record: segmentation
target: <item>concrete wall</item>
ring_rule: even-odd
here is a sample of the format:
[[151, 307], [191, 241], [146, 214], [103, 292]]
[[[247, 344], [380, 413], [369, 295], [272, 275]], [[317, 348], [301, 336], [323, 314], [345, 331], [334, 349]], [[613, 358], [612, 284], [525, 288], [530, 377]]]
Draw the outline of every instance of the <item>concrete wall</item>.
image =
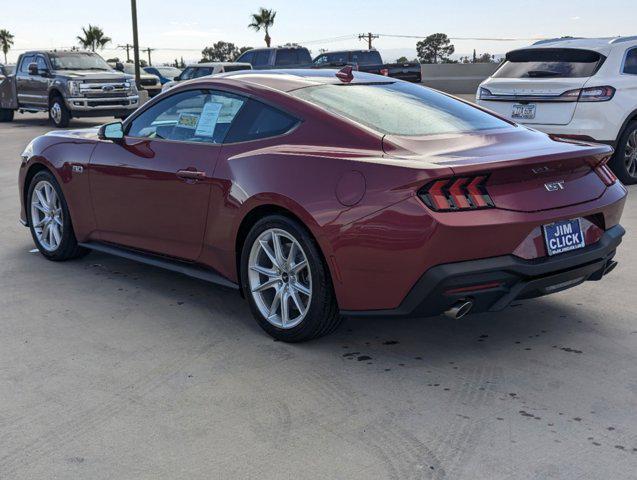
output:
[[449, 93], [456, 94], [475, 94], [479, 84], [496, 70], [499, 64], [480, 63], [476, 64], [422, 64], [422, 83], [427, 86]]

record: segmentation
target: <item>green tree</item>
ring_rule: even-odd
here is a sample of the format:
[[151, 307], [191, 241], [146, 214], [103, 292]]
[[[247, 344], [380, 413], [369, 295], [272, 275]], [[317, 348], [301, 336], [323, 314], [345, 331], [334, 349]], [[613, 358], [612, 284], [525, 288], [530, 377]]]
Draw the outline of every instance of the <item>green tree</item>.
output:
[[255, 31], [259, 31], [263, 30], [265, 33], [264, 39], [267, 47], [271, 47], [271, 38], [269, 34], [269, 30], [273, 25], [276, 15], [276, 11], [266, 9], [261, 7], [258, 13], [252, 14], [251, 18], [252, 20], [248, 27], [254, 29]]
[[103, 31], [100, 27], [89, 24], [87, 28], [82, 27], [83, 33], [84, 36], [77, 36], [77, 40], [83, 48], [87, 48], [94, 52], [98, 49], [103, 49], [105, 45], [111, 42], [111, 38], [104, 35]]
[[0, 29], [0, 46], [4, 54], [4, 59], [5, 65], [7, 62], [7, 55], [11, 47], [14, 43], [13, 38], [14, 40], [14, 35], [9, 32], [8, 30], [4, 29]]
[[416, 47], [418, 55], [418, 59], [423, 63], [455, 63], [449, 58], [455, 51], [455, 47], [450, 41], [447, 35], [443, 33], [435, 33], [425, 38], [424, 40], [417, 42]]
[[239, 55], [240, 55], [249, 50], [251, 50], [254, 48], [249, 46], [239, 47]]
[[212, 47], [207, 47], [202, 50], [202, 58], [200, 63], [207, 62], [226, 62], [233, 61], [240, 53], [240, 51], [233, 43], [221, 41], [217, 41]]

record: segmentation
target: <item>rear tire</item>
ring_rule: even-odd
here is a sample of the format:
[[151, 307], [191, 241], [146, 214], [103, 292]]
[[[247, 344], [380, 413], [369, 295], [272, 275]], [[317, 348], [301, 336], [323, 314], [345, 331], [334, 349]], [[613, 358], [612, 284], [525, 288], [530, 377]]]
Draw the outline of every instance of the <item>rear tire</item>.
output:
[[55, 177], [49, 171], [41, 171], [34, 176], [29, 186], [27, 200], [27, 213], [29, 226], [35, 245], [45, 258], [54, 261], [63, 261], [84, 256], [90, 251], [79, 246], [75, 237], [67, 204], [62, 191]]
[[302, 225], [296, 221], [282, 215], [270, 215], [257, 222], [249, 232], [243, 246], [241, 258], [241, 281], [243, 290], [257, 323], [273, 338], [287, 342], [302, 342], [329, 334], [338, 327], [342, 319], [339, 313], [330, 275], [316, 242]]
[[50, 121], [55, 127], [60, 128], [65, 128], [69, 125], [71, 116], [69, 111], [63, 99], [60, 95], [54, 95], [51, 99], [49, 103], [49, 117]]
[[13, 120], [14, 116], [14, 110], [10, 109], [6, 109], [0, 108], [0, 122], [10, 122]]
[[637, 183], [637, 121], [632, 121], [627, 125], [618, 142], [615, 154], [609, 163], [609, 165], [618, 178], [625, 184], [633, 184]]

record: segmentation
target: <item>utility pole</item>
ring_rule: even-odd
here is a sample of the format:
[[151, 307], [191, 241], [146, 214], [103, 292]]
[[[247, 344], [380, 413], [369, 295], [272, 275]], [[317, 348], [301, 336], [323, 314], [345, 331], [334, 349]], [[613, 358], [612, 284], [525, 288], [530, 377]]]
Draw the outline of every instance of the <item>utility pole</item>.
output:
[[137, 13], [136, 0], [131, 0], [132, 23], [133, 31], [133, 49], [134, 57], [135, 77], [135, 81], [138, 88], [140, 88], [140, 80], [139, 47], [138, 37], [137, 18]]
[[126, 43], [128, 44], [122, 45], [118, 45], [117, 48], [126, 49], [127, 63], [130, 63], [130, 54], [129, 52], [132, 47], [133, 49], [133, 45]]
[[146, 51], [148, 55], [148, 66], [152, 66], [151, 57], [151, 51], [154, 51], [154, 49], [148, 48], [144, 49], [141, 51]]
[[359, 34], [358, 36], [359, 40], [363, 39], [367, 40], [368, 44], [368, 49], [371, 50], [372, 48], [372, 40], [375, 39], [379, 38], [379, 34], [373, 34], [370, 32], [366, 34]]

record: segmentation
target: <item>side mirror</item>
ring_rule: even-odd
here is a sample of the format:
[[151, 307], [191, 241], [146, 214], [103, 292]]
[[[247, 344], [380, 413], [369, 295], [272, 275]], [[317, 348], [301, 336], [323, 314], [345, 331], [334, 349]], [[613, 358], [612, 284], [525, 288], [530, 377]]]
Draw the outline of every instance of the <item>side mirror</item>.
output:
[[101, 126], [98, 132], [98, 138], [101, 140], [109, 140], [117, 143], [121, 141], [124, 137], [123, 125], [122, 122], [115, 122], [107, 124]]
[[122, 72], [124, 71], [124, 66], [122, 62], [116, 62], [115, 66], [115, 70]]
[[30, 63], [28, 66], [28, 71], [29, 75], [38, 75], [39, 72], [38, 69], [37, 63]]

